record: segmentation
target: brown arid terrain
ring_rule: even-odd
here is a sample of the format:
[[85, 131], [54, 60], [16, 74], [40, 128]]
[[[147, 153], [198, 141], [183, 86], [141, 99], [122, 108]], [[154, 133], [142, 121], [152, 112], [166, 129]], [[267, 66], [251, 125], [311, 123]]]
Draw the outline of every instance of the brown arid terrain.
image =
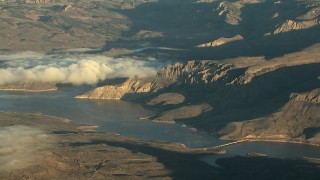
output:
[[[43, 91], [54, 91], [65, 86], [77, 88], [84, 85], [91, 90], [78, 95], [74, 98], [96, 100], [119, 100], [137, 102], [153, 112], [139, 118], [150, 123], [168, 123], [171, 127], [175, 122], [185, 127], [217, 137], [225, 142], [268, 141], [297, 143], [320, 146], [320, 0], [314, 0], [103, 0], [0, 0], [0, 91], [21, 91], [35, 95]], [[116, 134], [95, 131], [96, 125], [75, 124], [66, 119], [40, 114], [2, 112], [0, 108], [0, 179], [224, 179], [319, 179], [319, 158], [284, 159], [267, 157], [258, 152], [253, 152], [248, 156], [236, 156], [218, 159], [213, 167], [201, 159], [204, 155], [217, 156], [222, 152], [211, 148], [193, 149], [180, 144], [156, 141], [144, 141]], [[6, 92], [2, 95], [8, 100], [15, 96], [7, 96]]]
[[[201, 156], [209, 154], [209, 152], [194, 152], [178, 144], [171, 144], [153, 141], [152, 142], [142, 141], [114, 134], [98, 133], [91, 131], [96, 127], [74, 124], [68, 120], [40, 114], [32, 114], [0, 113], [0, 136], [1, 142], [0, 151], [1, 155], [0, 176], [1, 179], [199, 179], [229, 179], [246, 177], [248, 179], [267, 179], [273, 176], [268, 175], [267, 171], [271, 170], [281, 178], [304, 178], [315, 177], [319, 170], [317, 166], [319, 162], [317, 159], [307, 159], [285, 160], [255, 157], [239, 157], [223, 159], [219, 159], [219, 168], [211, 166], [199, 160]], [[302, 174], [296, 171], [308, 171], [308, 173]]]
[[229, 59], [222, 61], [203, 60], [199, 61], [190, 61], [167, 66], [160, 71], [155, 78], [130, 78], [122, 84], [105, 86], [76, 97], [78, 98], [101, 99], [112, 99], [135, 100], [140, 102], [149, 108], [157, 109], [158, 113], [148, 118], [158, 122], [172, 123], [176, 121], [182, 122], [217, 135], [224, 139], [239, 140], [237, 139], [307, 142], [313, 144], [319, 144], [319, 128], [320, 124], [319, 103], [319, 90], [320, 85], [319, 76], [320, 55], [318, 51], [319, 44], [299, 52], [285, 55], [285, 56], [267, 60], [262, 57], [254, 57]]
[[[303, 49], [319, 41], [318, 35], [319, 27], [319, 0], [305, 0], [301, 1], [291, 0], [276, 1], [254, 0], [224, 1], [217, 0], [211, 1], [179, 0], [174, 1], [164, 0], [119, 0], [97, 1], [93, 0], [85, 1], [63, 0], [32, 0], [28, 1], [12, 0], [2, 0], [0, 4], [1, 11], [0, 17], [1, 51], [34, 51], [49, 52], [53, 50], [85, 48], [97, 48], [109, 55], [117, 55], [126, 54], [135, 48], [145, 48], [146, 43], [153, 47], [167, 47], [180, 49], [184, 51], [171, 52], [171, 56], [178, 54], [181, 58], [194, 59], [223, 59], [227, 57], [249, 56], [254, 55], [277, 56]], [[151, 50], [145, 53], [157, 54], [162, 53]], [[108, 53], [111, 49], [114, 52]], [[202, 48], [197, 48], [199, 44]]]
[[[0, 138], [2, 142], [0, 148], [1, 158], [0, 175], [0, 179], [91, 179], [169, 179], [177, 175], [179, 178], [202, 177], [206, 178], [213, 177], [218, 173], [205, 163], [197, 159], [202, 154], [198, 152], [193, 152], [178, 144], [170, 144], [158, 142], [145, 142], [122, 136], [116, 134], [96, 133], [91, 130], [96, 127], [74, 124], [68, 120], [39, 114], [0, 113]], [[185, 168], [191, 173], [184, 173], [181, 170]], [[194, 170], [198, 168], [203, 169], [201, 172]], [[203, 155], [210, 152], [202, 152]], [[178, 169], [177, 171], [170, 168]]]
[[122, 32], [128, 30], [130, 23], [129, 18], [111, 9], [129, 9], [145, 1], [132, 1], [112, 0], [104, 2], [94, 1], [89, 1], [49, 0], [36, 0], [24, 1], [6, 0], [1, 2], [1, 22], [1, 32], [2, 36], [0, 49], [7, 51], [43, 51], [48, 52], [54, 49], [58, 49], [91, 48], [99, 48], [103, 47], [106, 40], [114, 40], [120, 37]]

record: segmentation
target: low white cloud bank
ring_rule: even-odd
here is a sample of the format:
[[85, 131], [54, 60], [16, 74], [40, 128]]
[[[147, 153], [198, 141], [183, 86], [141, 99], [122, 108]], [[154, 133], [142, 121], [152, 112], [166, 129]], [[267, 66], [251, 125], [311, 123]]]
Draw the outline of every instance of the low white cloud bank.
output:
[[141, 60], [133, 58], [116, 58], [99, 55], [86, 55], [82, 54], [78, 55], [63, 54], [57, 55], [47, 55], [30, 52], [8, 55], [0, 55], [0, 85], [13, 83], [21, 81], [29, 81], [55, 83], [70, 83], [75, 85], [90, 84], [95, 84], [101, 81], [112, 78], [136, 76], [151, 76], [156, 74], [156, 69], [154, 65], [154, 60], [150, 59], [145, 60]]
[[41, 131], [37, 129], [24, 126], [10, 126], [8, 127], [0, 128], [0, 171], [9, 171], [26, 167], [32, 163], [37, 162], [44, 154], [45, 150], [49, 145], [49, 141], [52, 140], [49, 136], [45, 134]]

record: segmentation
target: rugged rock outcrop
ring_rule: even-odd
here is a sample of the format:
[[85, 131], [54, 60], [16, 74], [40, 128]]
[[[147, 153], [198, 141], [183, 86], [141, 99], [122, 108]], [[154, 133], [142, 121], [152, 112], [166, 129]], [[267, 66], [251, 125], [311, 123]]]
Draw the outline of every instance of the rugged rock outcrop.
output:
[[316, 104], [320, 104], [320, 89], [316, 89], [310, 92], [302, 93], [295, 93], [291, 95], [291, 99], [295, 101], [299, 101], [308, 102]]
[[[218, 15], [221, 16], [225, 16], [225, 22], [231, 25], [237, 25], [241, 24], [242, 19], [241, 15], [241, 9], [248, 4], [255, 4], [263, 2], [260, 0], [242, 0], [238, 1], [221, 1], [216, 9], [218, 11]], [[199, 1], [202, 2], [206, 2], [204, 1]]]
[[291, 95], [291, 100], [279, 110], [279, 112], [272, 114], [267, 117], [257, 119], [241, 122], [233, 122], [227, 125], [227, 127], [220, 131], [222, 138], [227, 139], [237, 139], [241, 138], [252, 139], [262, 139], [285, 141], [289, 141], [293, 140], [302, 142], [307, 141], [314, 143], [319, 143], [320, 141], [319, 137], [317, 133], [309, 134], [310, 128], [320, 128], [320, 105], [319, 101], [320, 97], [320, 89], [315, 89], [315, 90], [303, 93], [295, 93]]
[[199, 48], [208, 47], [215, 47], [223, 45], [231, 42], [243, 40], [244, 39], [241, 35], [237, 35], [229, 38], [222, 37], [218, 39], [211, 42], [206, 43], [195, 46], [197, 47], [201, 47]]
[[274, 34], [282, 33], [287, 32], [294, 30], [298, 30], [306, 28], [306, 26], [302, 23], [297, 22], [292, 20], [286, 20], [283, 24], [276, 28], [276, 31], [275, 29]]
[[[246, 138], [250, 139], [287, 141], [318, 142], [319, 130], [314, 128], [320, 127], [319, 100], [320, 77], [319, 67], [320, 69], [319, 55], [316, 50], [311, 48], [300, 53], [287, 55], [269, 60], [261, 58], [248, 58], [230, 59], [222, 61], [214, 61], [206, 60], [198, 61], [194, 60], [183, 63], [178, 63], [162, 68], [155, 78], [130, 78], [124, 83], [120, 85], [110, 85], [102, 87], [80, 96], [77, 98], [111, 99], [138, 99], [147, 106], [160, 108], [159, 112], [149, 117], [150, 120], [154, 120], [159, 122], [172, 123], [176, 121], [181, 121], [195, 127], [218, 135], [225, 139], [237, 139]], [[307, 53], [309, 58], [304, 58], [303, 54]]]
[[190, 61], [186, 64], [178, 63], [166, 67], [161, 70], [156, 77], [150, 78], [142, 78], [136, 77], [128, 78], [124, 83], [115, 85], [109, 85], [97, 88], [96, 89], [82, 95], [77, 96], [76, 98], [89, 99], [124, 99], [150, 96], [156, 93], [160, 90], [168, 87], [172, 85], [177, 86], [183, 85], [208, 84], [221, 79], [225, 81], [229, 79], [231, 80], [230, 76], [227, 72], [235, 67], [230, 64], [218, 64], [214, 62], [210, 61]]
[[164, 82], [155, 78], [152, 79], [146, 78], [133, 77], [128, 79], [124, 83], [116, 85], [109, 85], [97, 88], [93, 90], [82, 95], [76, 96], [76, 98], [83, 99], [117, 99], [115, 100], [124, 99], [133, 99], [140, 98], [144, 96], [151, 95], [157, 92], [161, 89], [162, 89], [167, 85]]
[[228, 73], [235, 69], [236, 69], [234, 65], [230, 64], [217, 63], [214, 61], [198, 61], [192, 60], [194, 61], [189, 61], [185, 64], [179, 63], [162, 68], [160, 74], [156, 75], [162, 79], [165, 79], [173, 82], [177, 82], [190, 85], [195, 84], [208, 84], [220, 80], [224, 80], [228, 81], [228, 79], [232, 78], [232, 73]]

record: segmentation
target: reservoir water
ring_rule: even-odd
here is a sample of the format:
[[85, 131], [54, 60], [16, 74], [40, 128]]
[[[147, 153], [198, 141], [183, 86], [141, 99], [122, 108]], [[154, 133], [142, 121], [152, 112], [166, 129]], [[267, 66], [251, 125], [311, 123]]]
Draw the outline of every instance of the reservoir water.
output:
[[[50, 115], [69, 119], [76, 123], [81, 123], [99, 125], [97, 131], [110, 132], [145, 140], [158, 140], [178, 143], [182, 143], [189, 147], [209, 147], [223, 143], [222, 141], [201, 131], [195, 131], [180, 124], [163, 124], [145, 120], [139, 120], [139, 116], [152, 113], [139, 105], [129, 102], [109, 100], [100, 100], [98, 101], [74, 99], [74, 96], [81, 94], [93, 88], [94, 87], [60, 87], [58, 91], [37, 93], [8, 92], [0, 91], [0, 111], [37, 113], [39, 112]], [[244, 143], [226, 147], [228, 154], [219, 156], [208, 156], [204, 159], [212, 165], [217, 158], [239, 155], [245, 155], [250, 152], [254, 152], [265, 153], [272, 157], [288, 158], [305, 157], [311, 157], [320, 158], [320, 147], [299, 144], [281, 143], [253, 142], [255, 143]]]
[[69, 119], [76, 123], [83, 123], [87, 124], [98, 125], [99, 127], [96, 131], [110, 132], [145, 140], [158, 140], [172, 142], [182, 143], [190, 147], [204, 147], [216, 145], [222, 143], [218, 139], [208, 135], [204, 132], [196, 131], [178, 124], [164, 124], [153, 122], [146, 120], [141, 120], [137, 117], [152, 113], [139, 105], [132, 103], [123, 101], [111, 100], [86, 100], [74, 99], [75, 96], [83, 93], [93, 88], [94, 87], [60, 87], [58, 91], [35, 93], [11, 92], [0, 91], [0, 111], [14, 112], [41, 113]]

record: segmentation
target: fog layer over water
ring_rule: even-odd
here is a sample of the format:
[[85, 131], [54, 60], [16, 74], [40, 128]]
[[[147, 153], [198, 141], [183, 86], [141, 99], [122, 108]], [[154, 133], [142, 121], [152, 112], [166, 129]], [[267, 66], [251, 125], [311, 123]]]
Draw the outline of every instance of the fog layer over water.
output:
[[25, 126], [10, 126], [6, 127], [0, 128], [0, 143], [1, 141], [0, 148], [0, 171], [9, 171], [12, 169], [16, 169], [25, 167], [29, 165], [33, 161], [38, 159], [39, 160], [45, 155], [43, 151], [49, 147], [49, 140], [52, 144], [53, 139], [50, 135], [44, 134], [46, 133], [37, 129]]
[[[138, 117], [150, 113], [138, 105], [127, 102], [119, 101], [98, 101], [80, 100], [74, 99], [74, 97], [94, 88], [94, 84], [108, 79], [135, 76], [155, 76], [158, 67], [164, 66], [162, 61], [151, 58], [138, 58], [132, 57], [118, 58], [108, 57], [101, 55], [78, 53], [59, 52], [54, 54], [41, 54], [33, 52], [26, 52], [16, 54], [0, 55], [0, 84], [12, 83], [20, 81], [30, 81], [77, 85], [78, 86], [60, 87], [57, 92], [30, 93], [0, 92], [0, 111], [36, 113], [39, 112], [51, 115], [70, 119], [77, 123], [83, 123], [96, 125], [100, 126], [99, 131], [113, 132], [142, 139], [160, 140], [174, 142], [183, 143], [189, 146], [193, 146], [197, 147], [213, 145], [220, 142], [215, 138], [200, 132], [194, 132], [188, 128], [177, 125], [169, 125], [156, 123], [145, 120], [139, 120]], [[91, 85], [89, 88], [82, 85]]]
[[58, 54], [48, 55], [31, 52], [24, 52], [24, 53], [5, 55], [0, 55], [0, 85], [8, 83], [13, 83], [19, 81], [30, 81], [56, 83], [67, 83], [75, 85], [94, 84], [107, 79], [134, 76], [152, 76], [156, 74], [158, 62], [151, 58], [147, 58], [141, 59], [129, 57], [123, 58], [116, 58], [99, 55], [83, 54]]

